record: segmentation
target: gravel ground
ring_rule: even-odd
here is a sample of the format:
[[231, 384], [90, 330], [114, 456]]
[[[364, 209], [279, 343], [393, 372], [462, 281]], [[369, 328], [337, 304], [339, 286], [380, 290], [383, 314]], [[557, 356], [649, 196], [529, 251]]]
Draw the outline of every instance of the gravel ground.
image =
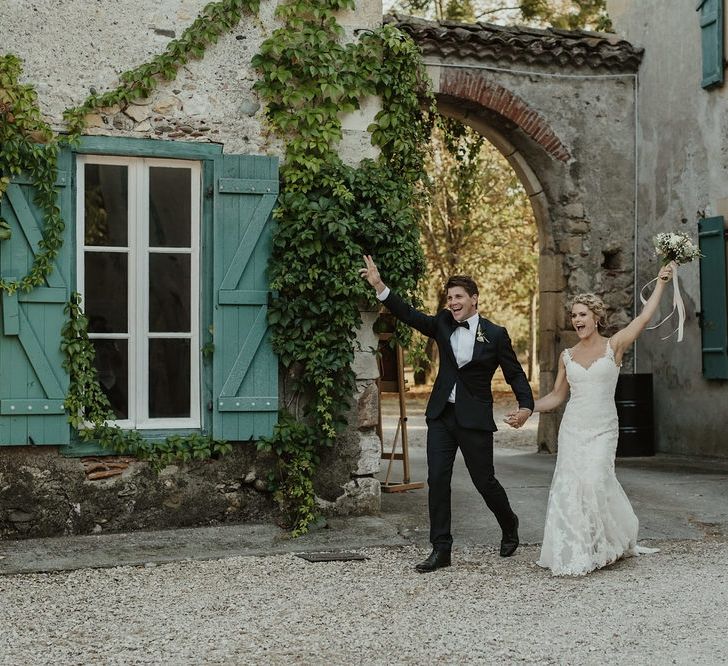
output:
[[0, 578], [0, 664], [12, 666], [42, 664], [436, 664], [536, 663], [541, 664], [728, 664], [728, 569], [728, 543], [722, 541], [664, 543], [659, 554], [626, 560], [581, 579], [555, 578], [535, 566], [536, 547], [521, 548], [513, 558], [501, 560], [491, 548], [456, 549], [453, 567], [424, 576], [413, 572], [412, 564], [427, 553], [414, 547], [366, 550], [367, 561], [311, 563], [292, 555], [183, 562], [153, 567], [128, 567]]

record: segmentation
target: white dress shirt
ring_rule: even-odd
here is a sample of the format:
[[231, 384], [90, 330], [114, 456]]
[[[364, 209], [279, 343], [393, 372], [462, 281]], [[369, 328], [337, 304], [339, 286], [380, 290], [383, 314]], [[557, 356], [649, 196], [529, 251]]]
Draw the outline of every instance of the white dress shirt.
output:
[[[479, 315], [477, 312], [465, 321], [469, 324], [469, 327], [459, 326], [452, 332], [450, 339], [450, 343], [457, 363], [459, 368], [464, 366], [472, 360], [476, 335], [479, 322]], [[455, 384], [447, 401], [454, 403], [456, 398], [456, 386]]]

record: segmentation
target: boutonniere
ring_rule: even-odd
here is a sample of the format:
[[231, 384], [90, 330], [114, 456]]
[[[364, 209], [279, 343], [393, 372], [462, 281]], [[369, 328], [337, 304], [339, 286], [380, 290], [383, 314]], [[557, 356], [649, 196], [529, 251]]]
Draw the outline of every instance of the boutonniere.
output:
[[478, 327], [476, 333], [476, 340], [481, 343], [486, 343], [484, 342], [491, 343], [488, 339], [484, 334], [480, 324], [479, 322]]

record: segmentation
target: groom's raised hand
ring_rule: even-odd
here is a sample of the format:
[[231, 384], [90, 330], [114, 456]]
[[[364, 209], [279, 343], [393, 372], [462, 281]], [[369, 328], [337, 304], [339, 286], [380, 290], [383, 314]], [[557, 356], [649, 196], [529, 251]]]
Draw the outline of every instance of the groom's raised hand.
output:
[[360, 275], [367, 280], [370, 285], [375, 288], [378, 294], [382, 293], [386, 287], [381, 278], [377, 267], [370, 255], [365, 255], [363, 256], [365, 267], [360, 270]]

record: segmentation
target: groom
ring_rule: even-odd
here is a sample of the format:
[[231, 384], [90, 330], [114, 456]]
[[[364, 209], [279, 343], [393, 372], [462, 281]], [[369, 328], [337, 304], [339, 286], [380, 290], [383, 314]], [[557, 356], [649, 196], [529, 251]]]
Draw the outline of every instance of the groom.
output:
[[406, 303], [385, 285], [371, 256], [364, 256], [365, 266], [360, 273], [377, 292], [377, 297], [395, 317], [429, 337], [434, 338], [439, 348], [440, 368], [426, 409], [430, 536], [433, 549], [429, 557], [415, 566], [418, 572], [431, 572], [451, 564], [451, 477], [456, 452], [459, 447], [473, 482], [502, 529], [500, 556], [510, 557], [519, 546], [518, 518], [511, 508], [505, 491], [494, 475], [493, 456], [493, 432], [497, 430], [493, 417], [493, 402], [490, 384], [496, 368], [500, 366], [519, 403], [519, 409], [508, 422], [517, 428], [524, 424], [532, 412], [534, 403], [530, 386], [513, 350], [506, 329], [479, 316], [477, 310], [479, 292], [476, 284], [469, 276], [452, 276], [446, 284], [447, 308], [432, 316], [419, 312]]

